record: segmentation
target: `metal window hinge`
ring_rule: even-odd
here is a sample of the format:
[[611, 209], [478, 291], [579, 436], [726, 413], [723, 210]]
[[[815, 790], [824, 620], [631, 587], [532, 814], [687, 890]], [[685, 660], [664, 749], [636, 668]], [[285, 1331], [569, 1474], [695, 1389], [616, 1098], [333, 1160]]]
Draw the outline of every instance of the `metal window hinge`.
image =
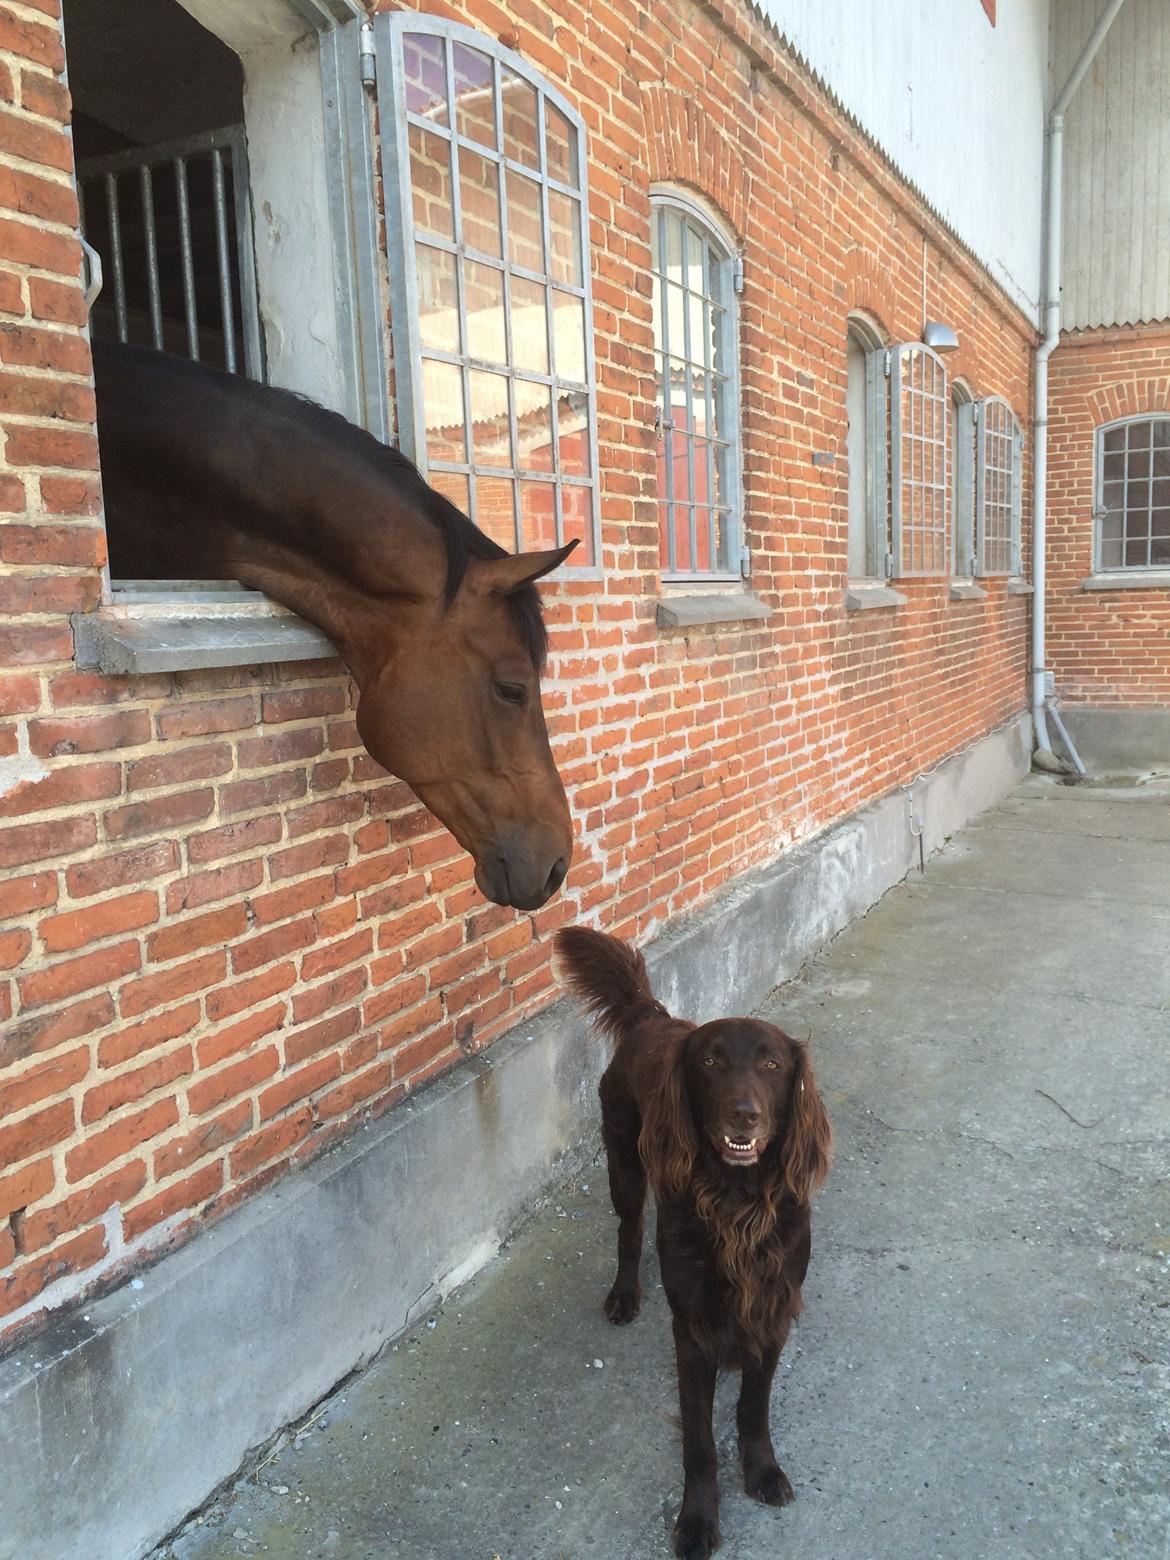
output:
[[744, 264], [742, 255], [735, 255], [733, 262], [733, 289], [736, 294], [742, 294], [744, 285]]
[[359, 38], [360, 78], [363, 86], [373, 88], [376, 84], [376, 58], [373, 25], [369, 20], [361, 24]]
[[884, 567], [885, 577], [888, 579], [894, 577], [894, 556], [892, 552], [887, 551], [884, 560]]
[[751, 551], [746, 545], [741, 548], [740, 557], [740, 562], [741, 576], [746, 579], [750, 576], [751, 568]]
[[883, 371], [885, 377], [890, 377], [892, 370], [892, 355], [889, 350], [885, 350], [883, 356]]

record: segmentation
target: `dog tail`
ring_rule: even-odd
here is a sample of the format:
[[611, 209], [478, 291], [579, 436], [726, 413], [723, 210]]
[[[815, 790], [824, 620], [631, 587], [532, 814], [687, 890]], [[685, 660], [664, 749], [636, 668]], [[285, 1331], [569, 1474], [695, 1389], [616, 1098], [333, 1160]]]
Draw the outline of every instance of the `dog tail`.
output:
[[608, 1035], [616, 1040], [631, 1023], [646, 1016], [646, 1009], [666, 1012], [654, 999], [642, 954], [631, 945], [619, 939], [581, 927], [562, 928], [555, 936], [555, 946], [561, 962], [564, 982]]

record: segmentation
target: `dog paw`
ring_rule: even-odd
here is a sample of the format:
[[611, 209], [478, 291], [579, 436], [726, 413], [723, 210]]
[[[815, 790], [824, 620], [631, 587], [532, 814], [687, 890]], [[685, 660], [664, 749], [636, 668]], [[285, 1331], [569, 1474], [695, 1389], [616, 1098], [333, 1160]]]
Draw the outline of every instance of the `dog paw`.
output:
[[776, 1463], [772, 1463], [745, 1469], [745, 1490], [749, 1496], [766, 1504], [777, 1506], [786, 1505], [794, 1499], [794, 1490], [786, 1474]]
[[704, 1512], [685, 1515], [681, 1512], [673, 1533], [675, 1553], [679, 1560], [707, 1560], [719, 1548], [721, 1541], [717, 1518]]
[[639, 1313], [641, 1296], [639, 1288], [623, 1286], [616, 1284], [611, 1288], [604, 1302], [604, 1314], [615, 1325], [629, 1324]]

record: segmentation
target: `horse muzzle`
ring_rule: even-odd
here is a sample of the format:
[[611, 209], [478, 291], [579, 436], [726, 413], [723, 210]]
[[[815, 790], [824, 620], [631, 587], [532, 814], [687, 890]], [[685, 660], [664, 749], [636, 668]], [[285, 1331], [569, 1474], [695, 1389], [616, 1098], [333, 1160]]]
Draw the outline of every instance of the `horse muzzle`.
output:
[[549, 843], [541, 847], [539, 842], [513, 838], [476, 857], [475, 877], [477, 885], [486, 898], [496, 903], [526, 911], [537, 910], [556, 893], [566, 876], [572, 849]]

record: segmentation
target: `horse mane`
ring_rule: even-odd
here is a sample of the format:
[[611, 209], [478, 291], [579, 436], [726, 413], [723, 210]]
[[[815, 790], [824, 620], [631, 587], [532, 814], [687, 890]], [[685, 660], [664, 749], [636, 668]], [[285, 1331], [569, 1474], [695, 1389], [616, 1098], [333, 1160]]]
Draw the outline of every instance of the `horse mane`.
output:
[[[443, 601], [448, 609], [457, 597], [471, 560], [492, 560], [509, 554], [475, 525], [457, 506], [427, 482], [413, 461], [395, 446], [386, 445], [369, 432], [299, 392], [260, 383], [171, 354], [125, 346], [119, 349], [123, 354], [145, 357], [178, 373], [213, 377], [220, 389], [270, 414], [277, 407], [294, 422], [355, 457], [404, 492], [424, 519], [439, 532], [444, 541], [447, 563]], [[543, 669], [547, 658], [548, 638], [538, 590], [531, 582], [509, 593], [505, 600], [537, 672]]]

